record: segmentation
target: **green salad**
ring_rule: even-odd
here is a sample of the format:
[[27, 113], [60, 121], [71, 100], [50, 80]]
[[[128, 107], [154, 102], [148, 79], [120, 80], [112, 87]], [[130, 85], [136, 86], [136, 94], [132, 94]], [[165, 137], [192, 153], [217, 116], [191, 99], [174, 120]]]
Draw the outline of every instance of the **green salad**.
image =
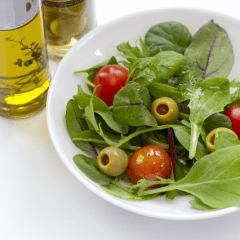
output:
[[189, 202], [194, 209], [207, 210], [220, 209], [235, 206], [240, 208], [240, 86], [239, 75], [234, 79], [227, 78], [233, 66], [234, 56], [231, 43], [226, 31], [212, 20], [200, 28], [193, 36], [185, 25], [174, 21], [160, 23], [150, 28], [146, 33], [143, 40], [140, 36], [134, 47], [128, 42], [123, 42], [117, 46], [119, 54], [91, 68], [74, 72], [78, 74], [87, 73], [86, 83], [89, 89], [89, 93], [84, 92], [80, 84], [78, 91], [68, 103], [66, 109], [66, 125], [73, 143], [87, 154], [78, 154], [72, 158], [78, 168], [91, 179], [100, 185], [103, 190], [116, 197], [126, 200], [138, 201], [152, 199], [164, 194], [170, 201], [177, 197], [191, 195], [195, 198]]

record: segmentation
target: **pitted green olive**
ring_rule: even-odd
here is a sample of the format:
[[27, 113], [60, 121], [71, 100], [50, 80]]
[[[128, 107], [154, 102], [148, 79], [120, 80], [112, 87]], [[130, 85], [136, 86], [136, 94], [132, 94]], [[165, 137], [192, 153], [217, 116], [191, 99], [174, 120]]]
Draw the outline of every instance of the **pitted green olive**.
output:
[[151, 106], [151, 112], [158, 122], [158, 123], [163, 124], [170, 124], [174, 123], [177, 119], [179, 114], [179, 111], [177, 103], [172, 99], [167, 97], [161, 97], [163, 98], [159, 98], [154, 101]]
[[117, 176], [121, 174], [127, 169], [128, 163], [128, 157], [126, 153], [121, 149], [116, 147], [107, 147], [100, 152], [97, 158], [97, 161], [99, 169], [104, 173], [109, 176]]
[[230, 129], [222, 127], [218, 128], [217, 128], [211, 131], [208, 135], [206, 139], [206, 146], [209, 152], [214, 152], [215, 150], [214, 142], [216, 133], [220, 131], [225, 131], [235, 134], [237, 137], [237, 134], [233, 131]]

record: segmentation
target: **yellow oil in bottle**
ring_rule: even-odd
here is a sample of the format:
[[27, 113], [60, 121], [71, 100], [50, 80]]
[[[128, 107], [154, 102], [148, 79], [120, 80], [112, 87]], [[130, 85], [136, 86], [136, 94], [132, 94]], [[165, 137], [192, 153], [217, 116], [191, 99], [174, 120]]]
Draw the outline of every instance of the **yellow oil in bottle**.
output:
[[33, 115], [43, 108], [45, 107], [48, 88], [50, 84], [50, 78], [47, 53], [46, 52], [45, 40], [43, 32], [43, 24], [41, 12], [37, 11], [35, 15], [31, 21], [20, 27], [10, 30], [0, 30], [0, 51], [1, 55], [0, 60], [0, 115], [9, 118], [18, 119], [28, 117]]

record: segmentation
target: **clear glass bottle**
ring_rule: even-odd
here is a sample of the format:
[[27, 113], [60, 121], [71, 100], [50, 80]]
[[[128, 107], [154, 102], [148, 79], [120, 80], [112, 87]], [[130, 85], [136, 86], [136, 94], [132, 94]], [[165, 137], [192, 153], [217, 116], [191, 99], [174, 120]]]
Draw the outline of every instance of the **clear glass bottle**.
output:
[[97, 25], [95, 10], [95, 0], [42, 0], [43, 4], [44, 23], [47, 42], [47, 46], [49, 58], [53, 60], [60, 60], [75, 43], [84, 35], [92, 29]]
[[28, 117], [33, 115], [45, 107], [48, 88], [50, 84], [50, 78], [47, 54], [43, 29], [43, 20], [40, 5], [41, 4], [40, 0], [0, 0], [0, 51], [1, 55], [0, 62], [0, 115], [9, 118], [18, 119]]

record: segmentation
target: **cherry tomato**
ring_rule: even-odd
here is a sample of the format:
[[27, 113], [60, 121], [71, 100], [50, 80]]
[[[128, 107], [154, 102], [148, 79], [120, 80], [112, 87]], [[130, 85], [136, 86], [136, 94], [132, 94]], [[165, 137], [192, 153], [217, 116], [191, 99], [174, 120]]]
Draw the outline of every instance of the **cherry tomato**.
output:
[[101, 99], [109, 106], [113, 105], [113, 100], [114, 96], [121, 88], [125, 86], [127, 78], [128, 78], [128, 70], [121, 66], [112, 64], [113, 65], [107, 65], [103, 67], [99, 70], [95, 76], [93, 81], [94, 85], [101, 85], [96, 89], [95, 94], [95, 96], [99, 97]]
[[240, 139], [240, 104], [237, 104], [237, 105], [230, 107], [225, 113], [225, 115], [229, 117], [232, 123], [232, 130], [237, 134], [239, 139]]
[[139, 180], [143, 178], [156, 181], [157, 180], [156, 175], [163, 178], [167, 179], [170, 176], [172, 167], [171, 159], [167, 152], [162, 148], [158, 146], [154, 145], [149, 145], [141, 148], [135, 152], [133, 154], [130, 158], [127, 170], [127, 172], [131, 180], [135, 183]]

